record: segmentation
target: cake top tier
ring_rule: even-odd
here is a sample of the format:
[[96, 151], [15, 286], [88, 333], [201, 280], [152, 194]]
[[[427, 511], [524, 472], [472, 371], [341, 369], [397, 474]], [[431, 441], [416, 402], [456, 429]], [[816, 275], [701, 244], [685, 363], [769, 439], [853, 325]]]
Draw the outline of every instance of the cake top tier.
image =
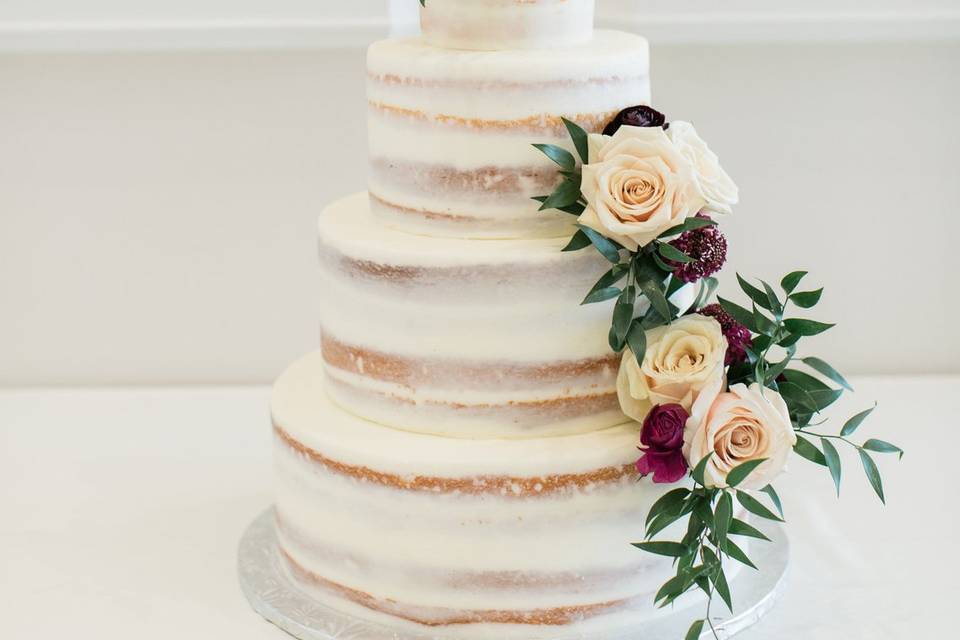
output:
[[429, 43], [439, 47], [476, 50], [528, 49], [574, 44], [589, 40], [593, 29], [595, 0], [427, 0], [421, 11], [421, 24], [424, 37]]

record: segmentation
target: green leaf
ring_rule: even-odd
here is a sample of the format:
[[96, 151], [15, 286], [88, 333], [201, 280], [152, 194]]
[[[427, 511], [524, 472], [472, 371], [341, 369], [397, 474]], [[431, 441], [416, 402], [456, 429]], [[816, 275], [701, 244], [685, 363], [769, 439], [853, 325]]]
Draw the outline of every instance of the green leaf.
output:
[[797, 443], [794, 447], [794, 451], [803, 458], [822, 466], [827, 466], [826, 460], [822, 452], [814, 445], [803, 437], [798, 435], [797, 439]]
[[738, 466], [731, 470], [727, 476], [727, 484], [731, 487], [735, 487], [742, 483], [757, 467], [767, 460], [766, 458], [749, 461]]
[[[560, 207], [556, 207], [557, 210], [573, 215], [578, 216], [585, 212], [586, 206], [580, 202], [577, 202], [568, 206]], [[543, 204], [549, 199], [549, 196], [534, 196], [532, 199]], [[541, 208], [542, 212], [545, 209]]]
[[772, 485], [768, 485], [760, 490], [767, 494], [770, 498], [775, 507], [782, 518], [784, 517], [784, 512], [781, 500], [775, 489]]
[[566, 118], [561, 118], [583, 163], [585, 164], [589, 163], [588, 138], [588, 134], [582, 127]]
[[772, 337], [776, 335], [777, 329], [777, 324], [765, 316], [755, 304], [752, 311], [755, 325], [759, 333], [763, 335]]
[[806, 390], [829, 390], [829, 386], [818, 379], [804, 372], [797, 370], [787, 369], [783, 374], [788, 381]]
[[842, 471], [842, 466], [841, 459], [838, 452], [832, 443], [827, 438], [822, 438], [821, 441], [825, 461], [835, 484], [838, 496], [840, 495], [840, 490]]
[[825, 390], [812, 390], [808, 392], [810, 396], [815, 402], [818, 412], [828, 407], [837, 401], [841, 396], [843, 392], [840, 390], [827, 389]]
[[644, 358], [647, 347], [646, 331], [643, 327], [642, 322], [638, 321], [634, 321], [627, 336], [627, 342], [630, 349], [639, 363], [642, 363]]
[[784, 399], [792, 413], [812, 413], [816, 412], [816, 404], [814, 400], [807, 391], [798, 385], [789, 381], [779, 383], [779, 392]]
[[758, 500], [749, 494], [743, 491], [737, 491], [737, 500], [743, 507], [753, 514], [763, 518], [775, 521], [782, 522], [783, 520], [776, 515]]
[[539, 150], [561, 167], [563, 169], [569, 171], [574, 171], [577, 165], [576, 160], [570, 152], [565, 149], [555, 145], [547, 144], [534, 144], [533, 146]]
[[651, 507], [646, 520], [648, 526], [658, 514], [665, 513], [679, 513], [685, 500], [690, 493], [689, 489], [683, 488], [679, 488], [670, 491], [659, 498]]
[[561, 183], [553, 193], [546, 198], [541, 205], [540, 211], [554, 209], [558, 209], [562, 210], [577, 203], [581, 196], [581, 181], [579, 177], [568, 178]]
[[704, 626], [706, 621], [702, 619], [693, 622], [686, 635], [684, 640], [698, 640], [702, 634]]
[[722, 551], [728, 556], [756, 570], [757, 569], [756, 565], [752, 562], [739, 546], [736, 545], [733, 541], [728, 538], [722, 545], [719, 545]]
[[783, 303], [781, 302], [771, 286], [766, 281], [761, 281], [765, 291], [767, 299], [769, 303], [769, 308], [777, 319], [781, 319], [784, 311]]
[[710, 574], [711, 581], [714, 585], [716, 591], [731, 612], [733, 611], [732, 599], [729, 586], [722, 566]]
[[672, 273], [675, 268], [668, 264], [656, 253], [651, 253], [650, 257], [659, 269], [665, 273]]
[[633, 543], [632, 546], [652, 554], [676, 558], [682, 557], [687, 551], [687, 547], [679, 543], [662, 541], [656, 541], [654, 542], [647, 542]]
[[834, 327], [836, 325], [805, 319], [788, 319], [784, 321], [785, 328], [793, 335], [808, 337], [820, 334]]
[[597, 250], [610, 262], [614, 264], [619, 264], [620, 260], [620, 256], [618, 246], [608, 239], [596, 231], [583, 225], [577, 225], [580, 229], [586, 235]]
[[728, 535], [736, 535], [769, 541], [770, 539], [760, 531], [748, 523], [738, 519], [734, 518], [729, 528]]
[[871, 485], [881, 501], [885, 504], [885, 499], [881, 476], [878, 468], [870, 455], [862, 449], [857, 449], [860, 455], [864, 470]]
[[638, 276], [637, 280], [641, 290], [650, 302], [652, 308], [666, 320], [669, 321], [673, 314], [671, 313], [670, 306], [665, 295], [662, 283], [658, 283], [653, 277], [644, 270]]
[[688, 231], [713, 226], [718, 226], [716, 222], [710, 219], [694, 217], [689, 217], [682, 224], [669, 228], [658, 236], [658, 240], [681, 234]]
[[574, 235], [569, 243], [561, 250], [564, 252], [568, 252], [580, 250], [591, 245], [590, 238], [582, 230], [578, 230]]
[[899, 458], [902, 459], [905, 452], [897, 446], [881, 440], [875, 439], [871, 439], [863, 444], [862, 448], [875, 452], [882, 453], [894, 453], [899, 454]]
[[694, 504], [694, 513], [701, 522], [707, 527], [713, 529], [715, 525], [715, 521], [714, 514], [708, 500], [705, 499]]
[[684, 516], [680, 514], [660, 513], [647, 527], [645, 534], [645, 539], [649, 540], [676, 522]]
[[790, 294], [794, 291], [801, 281], [809, 272], [803, 271], [794, 271], [783, 278], [781, 282], [781, 286], [786, 293]]
[[717, 301], [721, 304], [722, 308], [741, 324], [754, 333], [760, 333], [755, 322], [753, 313], [738, 305], [719, 296]]
[[766, 371], [764, 383], [765, 385], [776, 380], [783, 372], [791, 362], [796, 351], [796, 347], [792, 346], [787, 351], [786, 357], [782, 361], [772, 364], [768, 363], [768, 367]]
[[633, 321], [634, 310], [636, 295], [636, 288], [630, 284], [621, 294], [616, 304], [614, 309], [612, 326], [619, 345], [625, 342]]
[[728, 492], [723, 492], [718, 500], [714, 515], [714, 522], [713, 531], [718, 541], [722, 541], [726, 539], [733, 514], [733, 507], [732, 498]]
[[841, 374], [829, 364], [825, 361], [819, 358], [813, 357], [802, 358], [802, 362], [816, 371], [821, 374], [840, 385], [847, 390], [852, 392], [853, 388]]
[[708, 464], [713, 455], [712, 451], [696, 465], [692, 473], [692, 476], [696, 483], [702, 486], [705, 484], [705, 480], [704, 475]]
[[608, 287], [593, 291], [585, 298], [581, 304], [584, 305], [602, 302], [618, 297], [622, 294], [622, 290], [617, 287]]
[[684, 264], [688, 264], [694, 261], [691, 257], [667, 243], [660, 243], [657, 248], [660, 255], [667, 260]]
[[704, 307], [711, 297], [716, 291], [719, 285], [718, 279], [712, 277], [702, 278], [697, 298], [691, 308], [696, 311]]
[[820, 290], [792, 294], [789, 299], [800, 308], [809, 309], [817, 305], [821, 298], [824, 291], [822, 287]]
[[854, 434], [868, 416], [876, 409], [876, 406], [857, 414], [849, 419], [844, 425], [841, 431], [841, 435], [845, 437]]
[[741, 288], [753, 302], [759, 306], [768, 310], [772, 310], [768, 299], [765, 293], [747, 281], [737, 272], [736, 277]]
[[[616, 264], [600, 278], [590, 291], [587, 296], [581, 304], [588, 304], [594, 302], [599, 302], [620, 295], [620, 289], [616, 289], [617, 295], [609, 295], [609, 290], [618, 282], [628, 275], [629, 267], [625, 264]], [[607, 291], [607, 297], [601, 296], [594, 298], [594, 294], [605, 290]]]

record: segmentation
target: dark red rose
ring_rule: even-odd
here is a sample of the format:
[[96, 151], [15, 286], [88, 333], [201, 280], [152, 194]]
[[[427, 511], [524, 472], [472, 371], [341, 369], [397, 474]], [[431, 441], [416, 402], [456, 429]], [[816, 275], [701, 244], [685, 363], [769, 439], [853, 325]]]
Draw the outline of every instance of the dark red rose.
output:
[[651, 107], [641, 105], [626, 108], [619, 113], [606, 127], [603, 132], [604, 135], [612, 135], [624, 125], [649, 128], [654, 127], [667, 127], [666, 122], [666, 116]]
[[653, 474], [653, 482], [659, 484], [675, 483], [687, 474], [688, 466], [682, 452], [684, 431], [689, 414], [681, 405], [676, 404], [656, 405], [645, 418], [641, 432], [641, 448], [644, 453], [635, 466], [642, 476]]

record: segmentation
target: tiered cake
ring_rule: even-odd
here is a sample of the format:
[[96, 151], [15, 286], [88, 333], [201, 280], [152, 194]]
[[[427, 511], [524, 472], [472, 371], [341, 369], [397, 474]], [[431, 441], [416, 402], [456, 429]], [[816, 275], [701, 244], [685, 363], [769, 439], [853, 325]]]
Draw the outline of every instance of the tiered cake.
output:
[[531, 143], [569, 144], [561, 116], [597, 132], [623, 107], [649, 102], [648, 45], [640, 36], [592, 30], [593, 0], [429, 0], [422, 12], [424, 37], [375, 43], [369, 51], [370, 193], [347, 197], [321, 213], [319, 225], [323, 288], [322, 349], [293, 365], [277, 382], [273, 402], [277, 473], [277, 526], [282, 554], [293, 578], [319, 602], [398, 630], [426, 630], [451, 638], [541, 638], [581, 632], [599, 635], [651, 619], [655, 591], [671, 574], [670, 560], [640, 553], [628, 544], [642, 536], [645, 514], [664, 490], [638, 480], [635, 468], [638, 425], [626, 421], [616, 399], [618, 357], [606, 343], [612, 303], [579, 307], [580, 299], [607, 267], [594, 251], [560, 252], [572, 233], [571, 215], [540, 211], [531, 197], [551, 192], [557, 180], [556, 168]]

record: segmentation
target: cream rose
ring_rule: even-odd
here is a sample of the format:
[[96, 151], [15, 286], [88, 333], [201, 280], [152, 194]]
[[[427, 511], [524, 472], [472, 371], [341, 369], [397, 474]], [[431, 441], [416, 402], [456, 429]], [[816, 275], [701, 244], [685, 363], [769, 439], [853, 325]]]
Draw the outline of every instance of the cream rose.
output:
[[706, 202], [705, 209], [708, 213], [727, 214], [732, 213], [732, 206], [739, 202], [739, 190], [729, 175], [722, 169], [718, 157], [699, 136], [693, 125], [683, 121], [675, 121], [670, 124], [668, 135], [677, 149], [694, 167], [697, 180]]
[[632, 419], [642, 422], [654, 405], [679, 404], [689, 412], [695, 402], [703, 396], [710, 402], [721, 391], [724, 383], [725, 357], [727, 342], [717, 321], [703, 315], [689, 315], [676, 320], [670, 325], [647, 331], [647, 350], [641, 364], [629, 349], [624, 352], [617, 383], [618, 396], [623, 412]]
[[704, 476], [706, 486], [720, 488], [726, 487], [727, 474], [734, 468], [750, 460], [767, 459], [737, 488], [756, 489], [764, 487], [784, 470], [789, 455], [797, 441], [786, 404], [777, 392], [754, 383], [751, 387], [740, 384], [732, 386], [728, 392], [719, 394], [712, 402], [705, 397], [695, 403], [685, 430], [684, 455], [691, 467], [696, 465], [712, 452]]
[[694, 166], [677, 148], [662, 128], [623, 126], [612, 136], [592, 135], [589, 140], [590, 162], [583, 166], [582, 193], [589, 204], [579, 219], [579, 223], [595, 230], [633, 251], [655, 239], [664, 231], [683, 222], [687, 218], [696, 214], [707, 204], [698, 183]]

